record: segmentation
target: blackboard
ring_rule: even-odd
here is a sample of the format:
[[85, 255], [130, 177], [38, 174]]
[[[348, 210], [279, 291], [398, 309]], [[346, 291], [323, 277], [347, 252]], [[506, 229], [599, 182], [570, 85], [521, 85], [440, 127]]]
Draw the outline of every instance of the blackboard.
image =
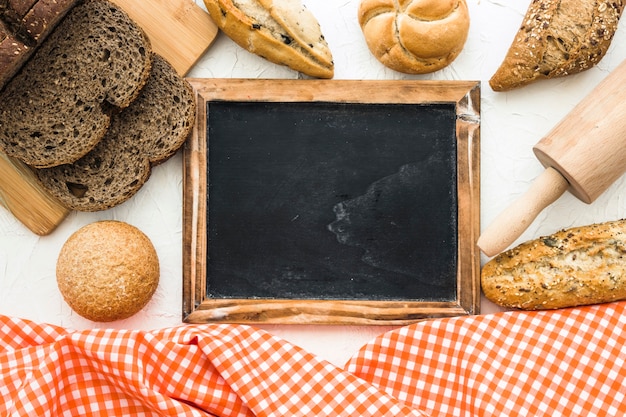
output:
[[[477, 217], [479, 96], [477, 83], [268, 80], [191, 80], [198, 93], [199, 115], [194, 137], [186, 150], [186, 178], [204, 178], [201, 184], [185, 181], [185, 206], [184, 223], [196, 223], [185, 229], [184, 257], [194, 269], [185, 274], [185, 321], [289, 322], [344, 323], [348, 322], [399, 323], [437, 315], [473, 314], [478, 310], [476, 287], [478, 258], [474, 248]], [[430, 90], [438, 100], [424, 99], [424, 90]], [[443, 99], [448, 91], [454, 90], [454, 99]], [[354, 306], [360, 306], [361, 313], [355, 315]]]

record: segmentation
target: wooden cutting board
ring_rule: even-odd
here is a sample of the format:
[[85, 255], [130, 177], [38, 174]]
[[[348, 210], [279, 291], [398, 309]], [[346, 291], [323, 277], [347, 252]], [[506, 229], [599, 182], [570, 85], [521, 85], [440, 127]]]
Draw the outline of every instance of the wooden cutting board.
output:
[[[218, 32], [217, 27], [206, 12], [191, 0], [111, 0], [126, 11], [146, 32], [151, 39], [153, 50], [167, 59], [181, 75], [185, 75], [213, 42]], [[37, 235], [50, 234], [71, 211], [40, 186], [31, 170], [19, 161], [0, 153], [0, 204], [10, 211], [16, 218]]]
[[165, 57], [178, 71], [181, 75], [185, 75], [213, 42], [218, 32], [218, 28], [211, 19], [208, 13], [191, 0], [111, 0], [126, 11], [147, 33], [151, 40], [154, 51]]

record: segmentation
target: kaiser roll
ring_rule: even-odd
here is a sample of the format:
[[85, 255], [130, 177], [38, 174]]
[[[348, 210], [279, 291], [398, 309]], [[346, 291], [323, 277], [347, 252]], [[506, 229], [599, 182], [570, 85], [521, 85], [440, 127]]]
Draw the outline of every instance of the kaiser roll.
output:
[[63, 246], [58, 257], [56, 272], [58, 286], [65, 300], [76, 313], [92, 321], [107, 322], [128, 318], [143, 308], [151, 298], [157, 288], [160, 272], [158, 257], [154, 247], [148, 237], [135, 227], [121, 221], [99, 221], [83, 227], [70, 236]]
[[371, 53], [384, 65], [396, 71], [412, 74], [430, 73], [443, 68], [451, 63], [459, 54], [463, 48], [468, 35], [470, 19], [468, 9], [465, 0], [362, 0], [358, 12], [358, 20]]

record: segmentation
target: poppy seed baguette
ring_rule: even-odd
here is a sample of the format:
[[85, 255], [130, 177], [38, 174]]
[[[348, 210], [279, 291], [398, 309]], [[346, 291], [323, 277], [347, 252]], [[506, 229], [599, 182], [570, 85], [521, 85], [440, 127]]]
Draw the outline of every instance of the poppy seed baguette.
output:
[[152, 72], [150, 78], [137, 99], [128, 107], [118, 114], [113, 116], [111, 126], [104, 138], [92, 151], [74, 163], [36, 171], [39, 179], [48, 190], [68, 207], [80, 211], [97, 211], [107, 209], [122, 203], [131, 197], [140, 189], [150, 176], [151, 167], [167, 160], [181, 147], [191, 131], [195, 116], [195, 102], [192, 89], [188, 82], [178, 75], [173, 67], [161, 56], [154, 54]]
[[150, 42], [144, 31], [117, 6], [105, 0], [90, 0], [73, 8], [37, 50], [16, 76], [11, 79], [0, 94], [0, 150], [34, 167], [41, 168], [54, 166], [75, 161], [88, 152], [101, 140], [109, 126], [111, 114], [119, 108], [127, 107], [137, 96], [149, 76], [152, 56]]

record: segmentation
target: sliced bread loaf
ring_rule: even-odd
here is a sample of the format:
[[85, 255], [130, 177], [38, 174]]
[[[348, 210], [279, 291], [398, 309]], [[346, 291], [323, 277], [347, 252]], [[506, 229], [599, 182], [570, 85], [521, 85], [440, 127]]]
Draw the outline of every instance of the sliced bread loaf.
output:
[[151, 172], [151, 167], [168, 159], [181, 147], [192, 129], [195, 116], [195, 101], [191, 87], [186, 80], [179, 76], [171, 65], [161, 56], [154, 54], [152, 72], [151, 76], [137, 99], [127, 108], [113, 117], [111, 125], [103, 140], [89, 153], [74, 163], [51, 168], [38, 170], [38, 178], [55, 196], [70, 208], [81, 211], [97, 211], [107, 209], [126, 201], [138, 191], [149, 177]]
[[118, 108], [127, 107], [137, 96], [149, 76], [152, 58], [150, 41], [141, 28], [119, 7], [105, 0], [88, 0], [83, 4], [75, 6], [36, 51], [30, 59], [0, 93], [0, 150], [34, 167], [42, 168], [54, 166], [75, 161], [88, 152], [101, 140], [108, 128], [111, 114]]

